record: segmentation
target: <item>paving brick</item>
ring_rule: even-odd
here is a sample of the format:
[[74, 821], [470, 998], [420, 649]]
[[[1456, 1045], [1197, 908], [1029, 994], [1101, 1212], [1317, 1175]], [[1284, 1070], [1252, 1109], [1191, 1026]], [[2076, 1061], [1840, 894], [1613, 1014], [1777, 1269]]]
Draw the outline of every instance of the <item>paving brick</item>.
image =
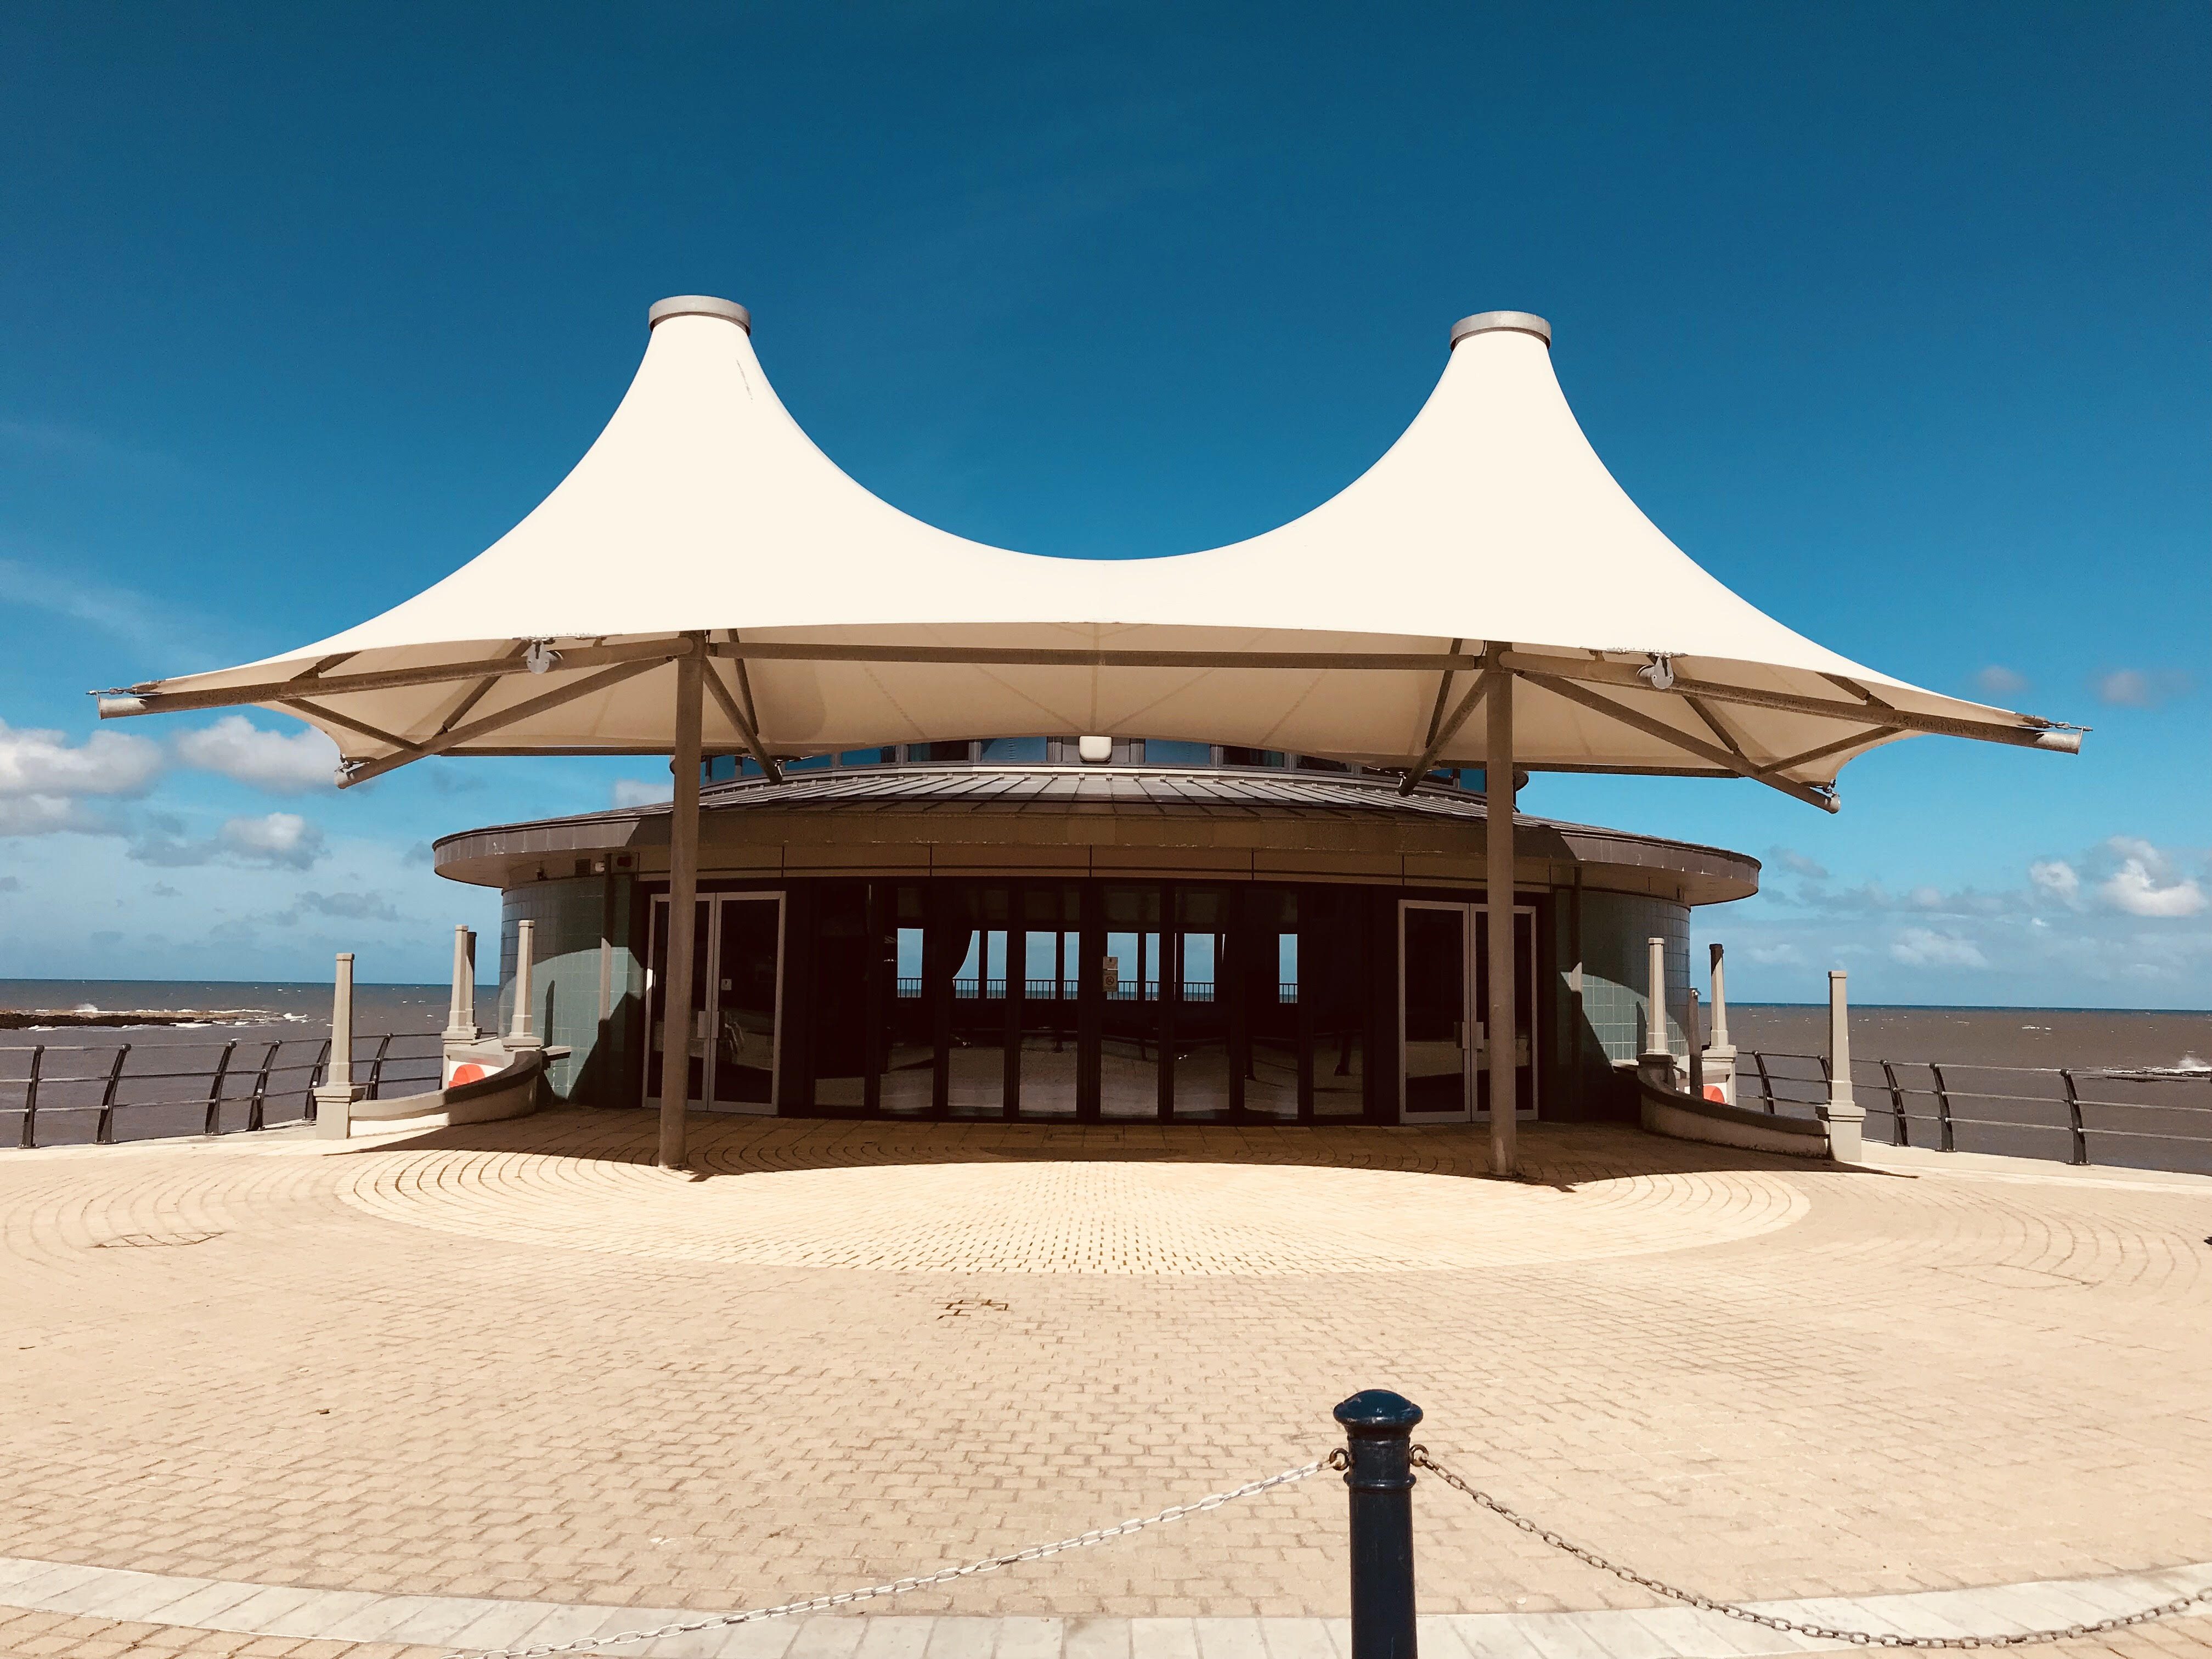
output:
[[[1480, 1486], [1638, 1568], [1726, 1597], [1781, 1598], [2110, 1574], [2210, 1559], [2212, 1271], [2205, 1187], [1971, 1170], [1842, 1170], [1601, 1129], [1533, 1128], [1527, 1182], [1483, 1181], [1480, 1133], [1446, 1130], [698, 1121], [694, 1182], [653, 1173], [645, 1115], [565, 1113], [337, 1152], [305, 1143], [0, 1156], [0, 1350], [15, 1358], [0, 1438], [0, 1554], [321, 1588], [716, 1610], [843, 1589], [1150, 1511], [1317, 1456], [1333, 1438], [1328, 1407], [1359, 1386], [1395, 1386], [1429, 1412], [1420, 1437]], [[1341, 1486], [1327, 1476], [1125, 1540], [875, 1605], [888, 1613], [1342, 1616]], [[1553, 1552], [1427, 1480], [1415, 1496], [1424, 1607], [1440, 1612], [1646, 1606], [1650, 1599]], [[2115, 1636], [2098, 1652], [2168, 1654], [2199, 1622]], [[187, 1230], [216, 1235], [189, 1249], [96, 1249], [103, 1238]], [[0, 1620], [0, 1656], [48, 1628]]]

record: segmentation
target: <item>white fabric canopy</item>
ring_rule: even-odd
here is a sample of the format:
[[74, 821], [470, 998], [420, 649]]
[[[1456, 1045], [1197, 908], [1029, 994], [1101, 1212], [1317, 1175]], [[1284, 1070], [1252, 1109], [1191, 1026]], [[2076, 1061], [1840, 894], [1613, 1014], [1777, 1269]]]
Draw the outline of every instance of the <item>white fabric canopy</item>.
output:
[[1553, 373], [1547, 325], [1522, 313], [1488, 313], [1462, 324], [1441, 381], [1409, 428], [1368, 472], [1316, 510], [1273, 531], [1216, 550], [1136, 561], [1079, 561], [1021, 554], [962, 539], [899, 512], [842, 474], [793, 422], [763, 374], [742, 307], [704, 298], [660, 302], [639, 373], [605, 431], [566, 479], [512, 532], [444, 580], [354, 629], [257, 663], [137, 686], [103, 700], [103, 714], [257, 703], [302, 715], [336, 738], [356, 780], [427, 753], [665, 752], [672, 747], [675, 652], [708, 651], [706, 744], [788, 756], [903, 742], [1059, 732], [1184, 739], [1300, 751], [1379, 766], [1481, 763], [1484, 725], [1468, 698], [1484, 668], [1516, 670], [1515, 757], [1524, 767], [1753, 775], [1808, 799], [1865, 748], [1924, 729], [2039, 747], [2078, 748], [2072, 730], [1920, 690], [1844, 659], [1766, 616], [1698, 568], [1630, 501], [1585, 440]]

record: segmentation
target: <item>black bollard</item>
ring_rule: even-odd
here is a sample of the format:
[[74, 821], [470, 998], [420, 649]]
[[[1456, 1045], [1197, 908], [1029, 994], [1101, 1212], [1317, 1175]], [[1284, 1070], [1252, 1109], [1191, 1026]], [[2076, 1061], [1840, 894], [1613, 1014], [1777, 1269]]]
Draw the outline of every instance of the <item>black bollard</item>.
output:
[[1416, 1659], [1415, 1601], [1410, 1496], [1414, 1481], [1409, 1458], [1411, 1431], [1422, 1419], [1421, 1409], [1393, 1391], [1373, 1389], [1359, 1392], [1334, 1408], [1334, 1415], [1348, 1434], [1349, 1466], [1344, 1477], [1350, 1492], [1350, 1528], [1352, 1659]]

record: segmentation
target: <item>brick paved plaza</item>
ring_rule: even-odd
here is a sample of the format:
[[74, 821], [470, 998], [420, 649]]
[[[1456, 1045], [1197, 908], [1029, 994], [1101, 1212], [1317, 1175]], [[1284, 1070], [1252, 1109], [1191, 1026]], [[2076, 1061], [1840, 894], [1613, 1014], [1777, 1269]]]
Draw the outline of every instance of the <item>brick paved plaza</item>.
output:
[[[1511, 1504], [1643, 1570], [1731, 1599], [1859, 1595], [2149, 1571], [2212, 1559], [2212, 1181], [1925, 1156], [1853, 1170], [1663, 1141], [1625, 1129], [1534, 1128], [1521, 1184], [1480, 1179], [1480, 1131], [852, 1124], [700, 1119], [692, 1178], [649, 1168], [649, 1117], [574, 1112], [341, 1148], [296, 1138], [0, 1155], [8, 1389], [0, 1431], [0, 1556], [283, 1586], [716, 1611], [854, 1586], [1079, 1531], [1306, 1462], [1331, 1443], [1330, 1405], [1361, 1386], [1394, 1386], [1424, 1406], [1433, 1452]], [[1327, 1476], [1127, 1540], [874, 1607], [885, 1615], [1342, 1616], [1341, 1484]], [[1424, 1611], [1528, 1613], [1653, 1605], [1425, 1481], [1415, 1496]], [[370, 1652], [369, 1649], [31, 1612], [0, 1616], [0, 1654]], [[2152, 1653], [2212, 1643], [2197, 1619], [2072, 1647]]]

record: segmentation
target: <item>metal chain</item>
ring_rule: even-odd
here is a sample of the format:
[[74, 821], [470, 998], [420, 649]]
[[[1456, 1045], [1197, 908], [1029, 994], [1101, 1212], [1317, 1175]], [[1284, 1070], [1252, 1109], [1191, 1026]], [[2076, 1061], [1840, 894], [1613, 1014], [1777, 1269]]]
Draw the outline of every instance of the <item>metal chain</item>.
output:
[[865, 1588], [689, 1622], [559, 1644], [490, 1651], [473, 1649], [453, 1650], [447, 1659], [550, 1659], [550, 1656], [586, 1652], [609, 1646], [659, 1639], [839, 1607], [878, 1597], [896, 1595], [1048, 1557], [1067, 1550], [1088, 1547], [1310, 1478], [1327, 1468], [1343, 1468], [1346, 1454], [1339, 1447], [1320, 1460], [1142, 1517], [925, 1575], [905, 1577]]
[[1447, 1484], [1528, 1534], [1591, 1566], [1664, 1598], [1774, 1630], [1841, 1644], [1915, 1649], [2004, 1648], [2033, 1645], [2096, 1635], [2183, 1613], [2201, 1601], [2212, 1606], [2211, 1589], [2140, 1611], [2087, 1624], [2006, 1635], [1954, 1637], [1919, 1637], [1840, 1629], [1796, 1621], [1709, 1598], [1634, 1571], [1545, 1528], [1433, 1461], [1425, 1446], [1411, 1447], [1413, 1465], [1435, 1474]]

